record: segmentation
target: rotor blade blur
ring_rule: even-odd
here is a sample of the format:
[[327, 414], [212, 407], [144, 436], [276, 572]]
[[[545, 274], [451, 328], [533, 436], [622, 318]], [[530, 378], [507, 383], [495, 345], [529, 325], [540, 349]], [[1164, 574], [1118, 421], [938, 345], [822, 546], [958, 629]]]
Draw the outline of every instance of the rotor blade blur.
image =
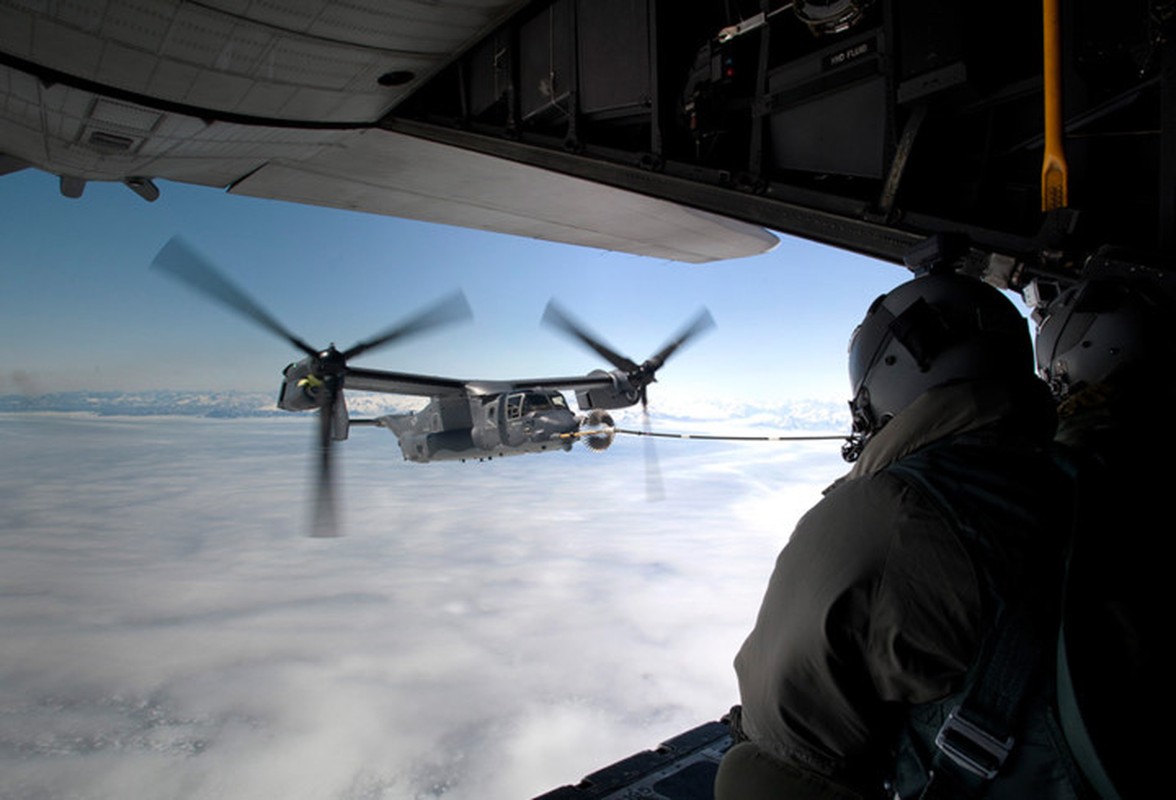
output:
[[357, 343], [342, 354], [345, 361], [369, 350], [387, 345], [396, 340], [418, 334], [436, 327], [472, 319], [473, 313], [463, 292], [457, 291], [401, 323], [388, 329], [369, 340]]
[[691, 322], [687, 325], [669, 342], [656, 354], [649, 360], [660, 366], [667, 359], [678, 349], [697, 336], [707, 331], [715, 326], [714, 319], [705, 307], [695, 317]]
[[664, 489], [651, 426], [646, 392], [643, 387], [641, 395], [645, 449], [646, 497], [647, 501], [656, 502], [664, 499]]
[[548, 303], [542, 318], [543, 323], [566, 333], [579, 340], [619, 369], [629, 372], [636, 372], [640, 367], [629, 359], [617, 353], [587, 331], [580, 325], [574, 321], [553, 300]]
[[319, 408], [317, 481], [314, 511], [314, 520], [311, 536], [318, 538], [330, 538], [338, 536], [334, 491], [334, 477], [332, 471], [332, 423], [335, 412], [334, 406], [340, 395], [334, 379], [329, 379], [324, 387], [327, 394], [326, 402]]
[[209, 260], [197, 252], [180, 237], [172, 237], [152, 260], [153, 266], [218, 302], [244, 315], [271, 332], [283, 338], [308, 355], [315, 356], [318, 352], [289, 331], [211, 264]]

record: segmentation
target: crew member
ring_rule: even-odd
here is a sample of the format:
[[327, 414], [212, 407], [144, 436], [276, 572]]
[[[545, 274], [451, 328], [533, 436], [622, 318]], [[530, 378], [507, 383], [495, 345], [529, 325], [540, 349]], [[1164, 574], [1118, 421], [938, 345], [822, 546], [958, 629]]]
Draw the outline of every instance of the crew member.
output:
[[1165, 780], [1161, 738], [1153, 734], [1154, 693], [1167, 683], [1159, 676], [1168, 630], [1167, 565], [1157, 552], [1156, 527], [1171, 514], [1172, 470], [1168, 461], [1173, 435], [1166, 416], [1176, 400], [1176, 378], [1169, 367], [1176, 359], [1176, 306], [1157, 278], [1096, 278], [1067, 289], [1048, 307], [1036, 339], [1037, 366], [1058, 400], [1058, 440], [1074, 450], [1081, 466], [1081, 515], [1069, 567], [1064, 634], [1066, 664], [1072, 693], [1060, 692], [1059, 702], [1066, 735], [1080, 737], [1072, 746], [1088, 780], [1105, 796], [1146, 797]]
[[[1046, 682], [1054, 651], [1036, 647], [1055, 631], [1063, 545], [1072, 524], [1064, 498], [1072, 495], [1070, 478], [1053, 457], [1054, 407], [1046, 385], [1035, 376], [1028, 322], [998, 290], [972, 277], [942, 273], [917, 277], [876, 300], [851, 338], [849, 352], [854, 436], [844, 455], [855, 465], [798, 524], [777, 562], [755, 624], [734, 661], [742, 700], [731, 716], [737, 742], [722, 761], [716, 781], [717, 800], [916, 797], [925, 795], [1056, 798], [1077, 796], [1047, 723]], [[1034, 646], [1009, 672], [1025, 686], [1023, 703], [979, 720], [962, 698], [973, 696], [975, 669], [993, 630], [1015, 630]]]

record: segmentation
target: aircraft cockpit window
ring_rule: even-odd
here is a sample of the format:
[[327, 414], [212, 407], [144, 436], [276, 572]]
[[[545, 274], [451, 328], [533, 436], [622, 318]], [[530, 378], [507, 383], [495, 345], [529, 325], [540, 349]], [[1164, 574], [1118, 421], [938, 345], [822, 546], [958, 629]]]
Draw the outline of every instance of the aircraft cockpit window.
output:
[[507, 401], [507, 419], [517, 419], [522, 415], [523, 411], [524, 395], [520, 393], [508, 396]]
[[541, 392], [534, 392], [526, 394], [523, 409], [527, 413], [548, 410], [555, 408], [567, 408], [567, 404], [565, 398], [558, 392], [545, 393]]

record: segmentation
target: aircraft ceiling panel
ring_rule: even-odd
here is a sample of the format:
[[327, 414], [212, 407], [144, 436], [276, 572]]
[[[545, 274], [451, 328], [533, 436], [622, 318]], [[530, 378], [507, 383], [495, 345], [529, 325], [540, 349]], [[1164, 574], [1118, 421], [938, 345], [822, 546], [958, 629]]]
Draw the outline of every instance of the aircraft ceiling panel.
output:
[[355, 123], [377, 121], [410, 91], [523, 3], [518, 0], [475, 0], [423, 3], [412, 0], [366, 0], [342, 4], [320, 0], [203, 0], [199, 3], [180, 0], [113, 0], [107, 3], [28, 3], [0, 0], [0, 51], [58, 73], [159, 100], [220, 113], [324, 123]]
[[344, 147], [323, 148], [315, 157], [298, 162], [271, 162], [231, 187], [234, 193], [372, 212], [696, 263], [759, 254], [774, 248], [777, 237], [761, 228], [623, 190], [392, 132], [373, 130], [348, 136]]
[[169, 113], [60, 84], [45, 86], [32, 75], [0, 67], [0, 151], [51, 171], [91, 180], [120, 180], [129, 175], [143, 175], [223, 187], [272, 158], [305, 158], [333, 142], [340, 132], [213, 123], [180, 114]]

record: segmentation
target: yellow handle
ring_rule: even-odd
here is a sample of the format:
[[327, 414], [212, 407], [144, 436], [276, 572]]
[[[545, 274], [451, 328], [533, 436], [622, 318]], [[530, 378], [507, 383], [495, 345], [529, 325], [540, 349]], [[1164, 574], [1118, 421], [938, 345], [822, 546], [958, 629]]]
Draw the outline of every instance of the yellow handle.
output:
[[1047, 211], [1068, 206], [1068, 172], [1063, 143], [1061, 57], [1061, 41], [1059, 0], [1043, 0], [1044, 54], [1043, 68], [1045, 112], [1045, 144], [1041, 178], [1042, 210]]

